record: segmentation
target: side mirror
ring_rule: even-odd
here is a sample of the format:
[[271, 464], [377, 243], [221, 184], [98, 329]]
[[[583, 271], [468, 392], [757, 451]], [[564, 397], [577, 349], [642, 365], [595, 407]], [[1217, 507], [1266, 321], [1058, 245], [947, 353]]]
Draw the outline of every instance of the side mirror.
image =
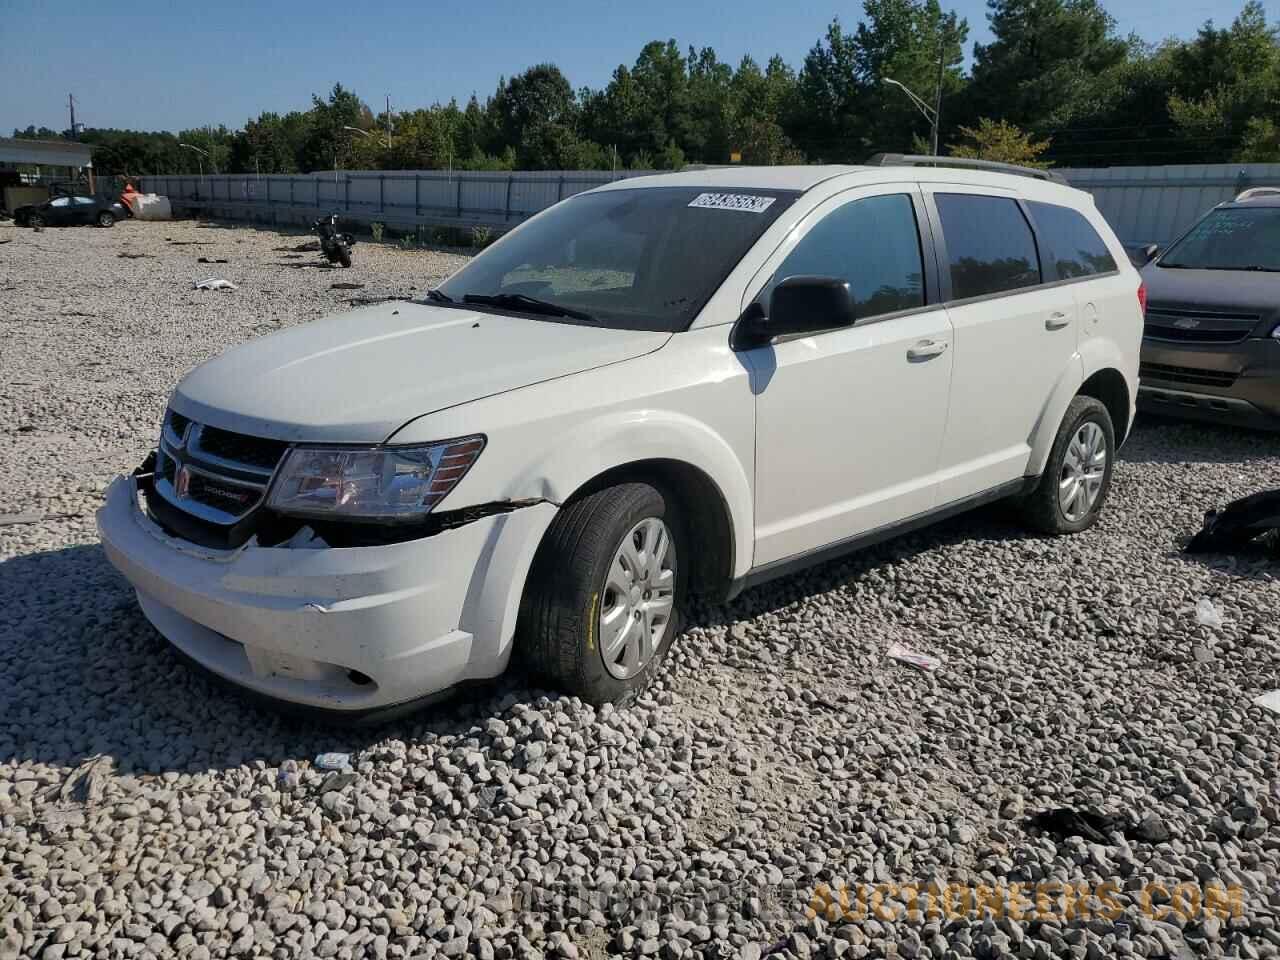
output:
[[776, 337], [819, 332], [849, 326], [857, 319], [853, 297], [847, 282], [836, 278], [813, 276], [787, 277], [772, 290], [767, 316], [758, 302], [751, 304], [735, 326], [731, 344], [734, 349], [749, 349], [766, 344]]
[[1159, 245], [1153, 243], [1143, 246], [1132, 251], [1130, 255], [1131, 261], [1135, 267], [1141, 268], [1154, 260], [1160, 251]]

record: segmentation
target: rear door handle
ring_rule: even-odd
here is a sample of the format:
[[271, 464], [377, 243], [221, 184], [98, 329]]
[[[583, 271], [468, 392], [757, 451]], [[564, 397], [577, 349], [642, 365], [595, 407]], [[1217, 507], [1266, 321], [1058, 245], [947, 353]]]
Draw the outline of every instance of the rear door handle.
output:
[[907, 357], [909, 361], [916, 362], [930, 359], [939, 356], [947, 349], [948, 345], [947, 341], [921, 340], [907, 350]]
[[1046, 320], [1045, 325], [1047, 330], [1055, 330], [1063, 328], [1070, 324], [1070, 318], [1066, 313], [1054, 311]]

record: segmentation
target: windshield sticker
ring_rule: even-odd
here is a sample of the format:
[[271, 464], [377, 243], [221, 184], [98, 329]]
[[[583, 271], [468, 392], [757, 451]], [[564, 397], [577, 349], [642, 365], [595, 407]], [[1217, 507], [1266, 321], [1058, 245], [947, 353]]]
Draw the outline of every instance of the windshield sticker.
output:
[[689, 203], [689, 207], [729, 210], [756, 213], [762, 213], [770, 207], [776, 198], [772, 197], [737, 194], [713, 193], [702, 193]]

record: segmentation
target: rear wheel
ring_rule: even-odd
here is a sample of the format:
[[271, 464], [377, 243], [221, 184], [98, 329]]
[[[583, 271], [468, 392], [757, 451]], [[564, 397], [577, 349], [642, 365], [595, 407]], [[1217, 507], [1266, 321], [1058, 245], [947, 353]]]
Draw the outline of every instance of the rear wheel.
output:
[[115, 216], [109, 211], [104, 210], [99, 213], [96, 221], [98, 226], [106, 228], [113, 227], [116, 221]]
[[44, 225], [44, 220], [40, 215], [32, 214], [27, 219], [27, 226], [31, 228], [42, 228]]
[[522, 605], [518, 644], [530, 668], [562, 689], [595, 704], [630, 702], [652, 681], [678, 629], [679, 605], [683, 597], [682, 530], [671, 501], [652, 485], [629, 483], [601, 490], [567, 506], [554, 521], [536, 557]]
[[1037, 530], [1052, 534], [1076, 533], [1085, 530], [1096, 522], [1108, 495], [1116, 446], [1114, 428], [1106, 407], [1094, 397], [1076, 396], [1068, 407], [1038, 485], [1023, 503], [1023, 513], [1028, 523]]
[[342, 246], [339, 246], [337, 253], [338, 260], [344, 268], [350, 268], [352, 265], [352, 261], [350, 251], [346, 248]]

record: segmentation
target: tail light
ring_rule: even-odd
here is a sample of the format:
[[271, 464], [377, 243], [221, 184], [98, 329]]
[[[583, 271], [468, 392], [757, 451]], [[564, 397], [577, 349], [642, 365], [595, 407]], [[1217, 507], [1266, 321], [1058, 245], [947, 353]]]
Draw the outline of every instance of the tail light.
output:
[[1141, 282], [1137, 290], [1137, 296], [1141, 311], [1145, 319], [1147, 308], [1147, 289], [1144, 282]]

